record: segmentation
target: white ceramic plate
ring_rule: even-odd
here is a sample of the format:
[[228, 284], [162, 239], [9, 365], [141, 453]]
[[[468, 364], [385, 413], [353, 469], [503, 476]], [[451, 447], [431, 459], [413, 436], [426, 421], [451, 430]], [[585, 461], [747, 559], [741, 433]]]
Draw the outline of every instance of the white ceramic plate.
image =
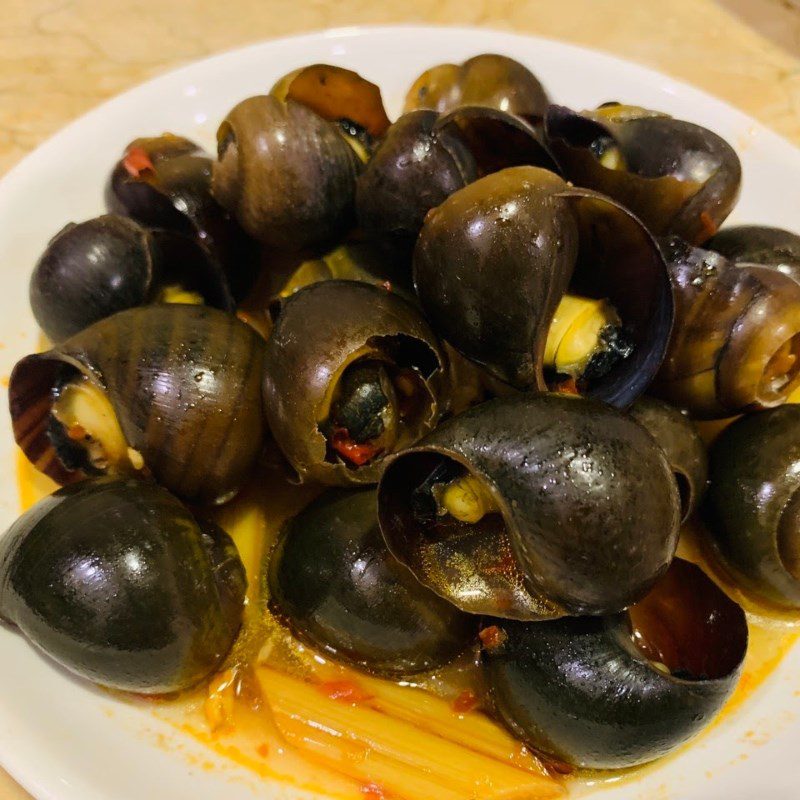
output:
[[[170, 131], [196, 139], [213, 148], [215, 128], [230, 107], [247, 96], [265, 92], [279, 75], [306, 63], [325, 62], [353, 68], [381, 85], [391, 115], [398, 114], [407, 85], [424, 68], [442, 61], [460, 61], [479, 52], [492, 51], [518, 58], [537, 73], [555, 101], [582, 109], [612, 99], [653, 107], [713, 128], [735, 146], [744, 164], [744, 189], [734, 219], [800, 228], [800, 151], [750, 118], [714, 98], [653, 71], [596, 52], [541, 39], [473, 29], [400, 27], [344, 29], [264, 43], [195, 63], [154, 80], [111, 101], [78, 120], [30, 155], [0, 182], [0, 376], [8, 376], [15, 361], [35, 347], [38, 334], [27, 303], [28, 278], [33, 265], [50, 236], [68, 221], [85, 219], [101, 212], [103, 182], [124, 145], [134, 137]], [[68, 676], [9, 629], [0, 628], [0, 762], [36, 797], [45, 800], [192, 800], [309, 797], [293, 789], [266, 784], [245, 770], [220, 761], [143, 710], [132, 708]], [[800, 723], [800, 647], [736, 715], [677, 758], [634, 781], [599, 792], [607, 800], [761, 800], [792, 800], [800, 796], [797, 748]], [[15, 518], [18, 512], [12, 435], [5, 410], [0, 412], [0, 531]], [[220, 764], [211, 772], [193, 765], [211, 760]]]

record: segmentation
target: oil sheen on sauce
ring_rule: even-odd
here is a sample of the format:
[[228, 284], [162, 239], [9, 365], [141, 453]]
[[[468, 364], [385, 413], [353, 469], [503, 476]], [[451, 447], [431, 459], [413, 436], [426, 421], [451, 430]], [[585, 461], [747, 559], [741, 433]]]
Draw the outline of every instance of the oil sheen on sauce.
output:
[[[262, 591], [262, 567], [281, 524], [312, 499], [317, 491], [288, 483], [277, 458], [266, 464], [234, 501], [217, 510], [217, 520], [235, 539], [248, 573], [249, 589], [243, 630], [230, 658], [209, 686], [177, 698], [152, 700], [125, 697], [126, 701], [146, 705], [156, 715], [257, 776], [343, 800], [452, 800], [498, 796], [531, 800], [563, 796], [565, 783], [588, 784], [620, 779], [619, 774], [570, 774], [558, 764], [545, 764], [481, 712], [474, 660], [470, 653], [450, 668], [418, 679], [413, 687], [376, 679], [336, 664], [296, 642], [266, 609]], [[682, 537], [679, 555], [700, 563], [748, 612], [750, 643], [743, 673], [735, 692], [715, 724], [732, 714], [778, 665], [799, 635], [792, 619], [758, 608], [709, 566], [696, 542], [696, 531], [689, 526]], [[23, 510], [57, 487], [19, 455], [18, 482]]]

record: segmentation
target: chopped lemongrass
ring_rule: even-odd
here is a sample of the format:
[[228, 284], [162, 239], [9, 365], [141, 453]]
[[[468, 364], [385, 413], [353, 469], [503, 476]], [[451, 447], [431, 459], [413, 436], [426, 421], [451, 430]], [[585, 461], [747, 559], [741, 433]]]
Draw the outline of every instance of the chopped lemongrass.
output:
[[303, 752], [364, 783], [382, 785], [389, 795], [415, 800], [468, 800], [472, 798], [514, 800], [542, 800], [564, 796], [564, 789], [534, 761], [524, 757], [503, 732], [485, 718], [473, 713], [460, 716], [451, 710], [446, 702], [412, 690], [362, 679], [370, 698], [355, 704], [333, 699], [319, 691], [309, 691], [310, 684], [274, 669], [259, 667], [257, 674], [264, 696], [271, 707], [278, 728], [285, 738]]
[[204, 714], [212, 732], [230, 731], [234, 726], [235, 678], [235, 669], [227, 669], [213, 677], [208, 686], [207, 695], [203, 708]]

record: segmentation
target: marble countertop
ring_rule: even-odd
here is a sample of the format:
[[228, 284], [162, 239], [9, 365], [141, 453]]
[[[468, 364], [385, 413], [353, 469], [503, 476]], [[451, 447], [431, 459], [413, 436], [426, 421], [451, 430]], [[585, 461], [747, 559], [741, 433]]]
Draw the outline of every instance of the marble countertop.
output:
[[800, 10], [791, 0], [480, 0], [227, 0], [14, 0], [3, 0], [0, 18], [0, 175], [65, 123], [109, 97], [170, 68], [217, 51], [268, 38], [317, 29], [347, 25], [427, 22], [486, 26], [533, 33], [602, 49], [653, 67], [724, 98], [796, 142], [800, 142]]
[[[260, 40], [321, 28], [367, 24], [420, 23], [475, 25], [531, 33], [602, 49], [657, 69], [721, 97], [800, 145], [800, 3], [793, 0], [385, 0], [116, 0], [3, 0], [0, 16], [0, 175], [69, 121], [109, 97], [173, 67], [215, 52]], [[29, 797], [0, 769], [0, 799], [24, 800]]]

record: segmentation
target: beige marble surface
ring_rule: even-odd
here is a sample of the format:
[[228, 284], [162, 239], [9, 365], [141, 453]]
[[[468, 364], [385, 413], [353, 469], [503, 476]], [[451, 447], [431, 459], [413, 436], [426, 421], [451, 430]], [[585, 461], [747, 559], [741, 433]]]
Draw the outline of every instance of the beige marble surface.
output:
[[800, 140], [800, 13], [785, 0], [502, 0], [226, 0], [0, 0], [0, 174], [69, 120], [108, 97], [180, 63], [244, 43], [319, 28], [367, 23], [424, 22], [481, 25], [531, 32], [604, 49], [657, 68], [727, 99], [795, 141]]
[[[478, 25], [537, 34], [603, 49], [655, 68], [718, 95], [800, 144], [800, 7], [791, 0], [495, 0], [211, 0], [0, 0], [0, 175], [38, 144], [72, 119], [107, 98], [172, 67], [221, 50], [264, 39], [321, 28], [359, 24], [422, 23]], [[28, 797], [0, 769], [0, 800], [21, 800]]]

